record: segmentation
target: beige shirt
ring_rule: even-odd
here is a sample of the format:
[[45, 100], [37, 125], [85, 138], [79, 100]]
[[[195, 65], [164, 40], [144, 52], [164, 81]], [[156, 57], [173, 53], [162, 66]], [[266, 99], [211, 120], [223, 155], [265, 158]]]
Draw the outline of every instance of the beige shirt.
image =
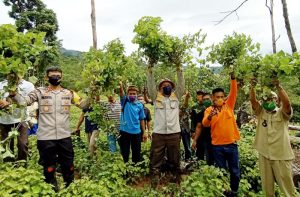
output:
[[257, 116], [258, 122], [255, 139], [254, 147], [260, 154], [268, 159], [273, 160], [290, 160], [294, 159], [294, 155], [291, 147], [288, 130], [289, 119], [292, 117], [292, 113], [289, 115], [284, 113], [281, 108], [277, 108], [275, 113], [269, 113], [260, 106], [255, 112]]
[[[14, 98], [19, 104], [24, 105], [30, 105], [35, 102], [38, 102], [39, 113], [38, 122], [39, 126], [38, 130], [37, 135], [38, 140], [56, 140], [66, 138], [71, 136], [70, 121], [69, 122], [71, 104], [76, 104], [74, 100], [74, 93], [67, 89], [63, 89], [56, 91], [51, 90], [46, 87], [41, 87], [33, 91], [26, 96], [22, 96], [18, 94]], [[81, 107], [83, 107], [83, 101], [77, 104]]]
[[155, 83], [154, 76], [152, 70], [148, 71], [147, 82], [148, 87], [149, 95], [151, 99], [154, 103], [154, 126], [153, 133], [166, 134], [180, 133], [179, 112], [179, 101], [182, 96], [184, 92], [185, 82], [182, 70], [178, 68], [177, 73], [177, 84], [175, 90], [170, 97], [165, 97], [157, 91]]
[[154, 115], [155, 113], [154, 120], [154, 128], [153, 133], [166, 134], [180, 133], [179, 112], [179, 102], [175, 94], [174, 93], [169, 97], [165, 97], [161, 94], [159, 93], [154, 103], [154, 110], [155, 108]]

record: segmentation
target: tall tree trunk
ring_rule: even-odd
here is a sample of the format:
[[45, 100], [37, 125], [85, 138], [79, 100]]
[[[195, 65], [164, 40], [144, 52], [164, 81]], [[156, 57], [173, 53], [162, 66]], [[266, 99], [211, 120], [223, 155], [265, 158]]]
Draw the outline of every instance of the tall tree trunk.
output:
[[285, 28], [286, 26], [287, 33], [290, 43], [292, 50], [293, 53], [298, 51], [297, 50], [296, 45], [294, 40], [293, 37], [291, 30], [288, 14], [287, 5], [286, 0], [282, 0], [283, 14], [284, 19], [285, 23]]
[[91, 0], [91, 22], [92, 26], [93, 40], [93, 48], [97, 49], [97, 36], [96, 23], [96, 19], [95, 4], [95, 0]]
[[273, 6], [274, 8], [274, 0], [270, 0], [270, 7], [268, 4], [268, 0], [266, 0], [265, 5], [268, 9], [270, 14], [271, 23], [272, 37], [272, 45], [274, 55], [276, 52], [276, 42], [275, 35], [274, 20], [274, 14], [273, 10], [274, 12]]

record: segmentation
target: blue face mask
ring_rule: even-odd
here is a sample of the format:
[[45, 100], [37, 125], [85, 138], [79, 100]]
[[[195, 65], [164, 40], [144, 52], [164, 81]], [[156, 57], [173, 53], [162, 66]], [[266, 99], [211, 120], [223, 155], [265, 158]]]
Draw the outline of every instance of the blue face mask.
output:
[[171, 95], [172, 91], [172, 87], [170, 86], [167, 86], [163, 87], [163, 94], [169, 96]]
[[137, 97], [135, 96], [128, 96], [128, 100], [129, 98], [130, 102], [134, 102], [135, 101]]

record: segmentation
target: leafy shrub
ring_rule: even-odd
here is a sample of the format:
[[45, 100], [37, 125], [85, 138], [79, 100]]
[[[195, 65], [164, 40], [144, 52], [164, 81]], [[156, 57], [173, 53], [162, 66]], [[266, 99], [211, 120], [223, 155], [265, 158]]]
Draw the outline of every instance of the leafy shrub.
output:
[[254, 128], [250, 125], [248, 124], [244, 124], [246, 125], [243, 125], [240, 132], [241, 132], [241, 139], [239, 143], [240, 166], [241, 170], [241, 178], [243, 179], [247, 179], [248, 183], [251, 185], [250, 190], [253, 191], [257, 192], [261, 190], [261, 185], [260, 174], [258, 164], [258, 154], [256, 150], [253, 147], [255, 132]]
[[65, 197], [87, 197], [100, 196], [98, 197], [105, 196], [110, 196], [110, 193], [107, 187], [99, 182], [92, 180], [90, 180], [85, 178], [83, 179], [77, 180], [73, 183], [67, 188], [59, 192], [58, 196]]
[[293, 106], [292, 104], [293, 112], [293, 116], [291, 120], [291, 122], [300, 122], [300, 105], [294, 104]]
[[222, 196], [224, 191], [229, 190], [230, 192], [229, 182], [228, 178], [227, 173], [222, 170], [219, 169], [211, 166], [203, 165], [205, 166], [200, 166], [200, 169], [199, 169], [191, 174], [192, 175], [187, 176], [185, 180], [181, 183], [181, 187], [179, 192], [179, 196], [183, 195], [186, 196], [208, 196], [206, 197]]
[[0, 169], [0, 186], [1, 196], [32, 196], [36, 197], [43, 196], [54, 196], [54, 191], [52, 190], [52, 186], [44, 182], [44, 178], [42, 174], [38, 171], [30, 169], [26, 169], [22, 167], [18, 168], [14, 168], [12, 165], [8, 164], [1, 164]]

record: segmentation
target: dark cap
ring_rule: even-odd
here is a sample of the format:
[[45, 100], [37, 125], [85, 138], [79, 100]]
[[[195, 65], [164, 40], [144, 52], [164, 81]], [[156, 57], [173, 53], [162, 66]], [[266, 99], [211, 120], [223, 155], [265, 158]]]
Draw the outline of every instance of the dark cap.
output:
[[196, 93], [198, 95], [204, 95], [206, 93], [202, 90], [197, 90]]

